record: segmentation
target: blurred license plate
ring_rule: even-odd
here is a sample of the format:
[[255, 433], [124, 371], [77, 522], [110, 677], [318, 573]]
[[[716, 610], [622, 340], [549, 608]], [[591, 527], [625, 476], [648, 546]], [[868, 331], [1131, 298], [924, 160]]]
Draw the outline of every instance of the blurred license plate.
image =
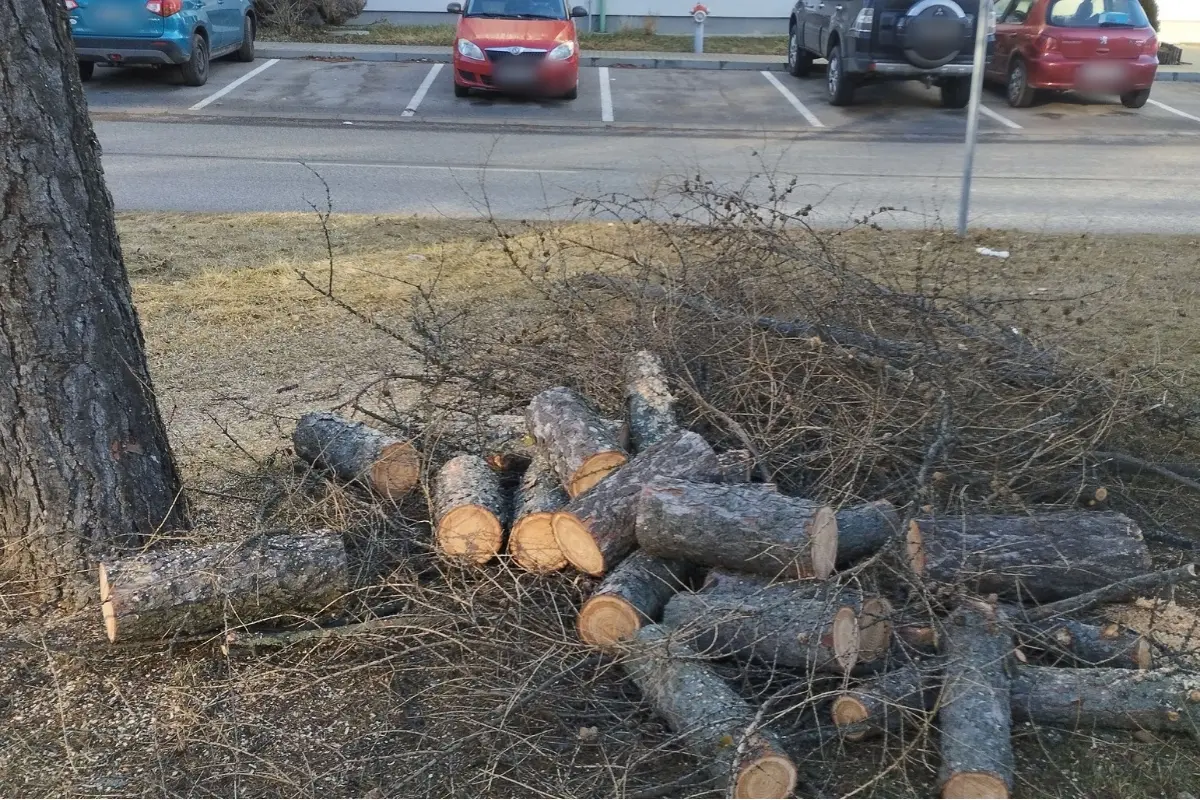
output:
[[1085, 83], [1102, 85], [1116, 83], [1123, 80], [1126, 74], [1123, 65], [1101, 62], [1084, 64], [1081, 68], [1081, 77]]
[[515, 61], [517, 62], [502, 62], [495, 67], [495, 77], [499, 82], [507, 84], [529, 84], [534, 82], [536, 78], [536, 65], [531, 63]]

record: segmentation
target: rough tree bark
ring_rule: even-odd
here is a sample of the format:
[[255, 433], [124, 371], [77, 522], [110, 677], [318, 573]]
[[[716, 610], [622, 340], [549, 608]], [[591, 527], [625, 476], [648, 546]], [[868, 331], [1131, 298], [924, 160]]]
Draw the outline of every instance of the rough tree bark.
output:
[[674, 398], [670, 391], [661, 361], [654, 353], [642, 350], [627, 356], [625, 363], [626, 381], [626, 413], [629, 424], [630, 444], [636, 450], [641, 450], [657, 442], [677, 429], [678, 425], [674, 411]]
[[1011, 685], [1012, 716], [1015, 720], [1082, 729], [1096, 727], [1105, 728], [1183, 732], [1200, 738], [1200, 679], [1193, 673], [1171, 669], [1146, 671], [1102, 668], [1084, 669], [1067, 669], [1048, 667], [1020, 667]]
[[888, 542], [899, 538], [903, 525], [895, 506], [886, 499], [842, 509], [836, 513], [838, 540], [837, 563], [839, 567], [850, 565], [881, 550]]
[[570, 497], [575, 498], [586, 492], [627, 461], [623, 445], [591, 403], [577, 393], [565, 387], [555, 387], [541, 392], [532, 399], [526, 410], [528, 429], [538, 444], [544, 449]]
[[555, 540], [552, 524], [553, 514], [567, 504], [568, 497], [546, 456], [539, 451], [534, 454], [516, 492], [514, 502], [514, 520], [510, 534], [508, 548], [515, 562], [524, 569], [536, 572], [551, 572], [565, 567], [568, 562]]
[[[1061, 661], [1068, 666], [1095, 667], [1110, 667], [1126, 669], [1147, 670], [1153, 666], [1155, 655], [1153, 646], [1142, 635], [1116, 624], [1095, 625], [1068, 619], [1060, 619], [1029, 623], [1018, 622], [1014, 624], [1018, 640], [1022, 646], [1039, 651], [1057, 667]], [[1019, 610], [1009, 612], [1010, 619], [1018, 620]]]
[[463, 453], [445, 463], [435, 476], [432, 499], [435, 540], [440, 551], [446, 556], [482, 565], [499, 553], [504, 543], [504, 532], [511, 515], [511, 502], [500, 483], [499, 477], [482, 457]]
[[933, 705], [940, 687], [940, 664], [935, 661], [926, 663], [914, 661], [899, 668], [874, 677], [851, 689], [841, 692], [834, 700], [830, 709], [831, 716], [841, 735], [848, 740], [856, 741], [891, 730], [898, 730], [906, 719], [920, 719]]
[[635, 551], [608, 574], [595, 593], [584, 604], [578, 616], [577, 627], [581, 640], [593, 646], [606, 648], [618, 642], [632, 638], [644, 624], [657, 622], [667, 601], [684, 588], [687, 581], [697, 570], [694, 566], [683, 560], [658, 558], [642, 551]]
[[722, 796], [737, 798], [789, 798], [795, 788], [798, 770], [774, 734], [759, 726], [755, 711], [685, 644], [673, 640], [671, 634], [659, 625], [649, 625], [642, 628], [628, 645], [623, 667], [647, 700], [678, 734], [691, 752], [707, 762], [710, 772], [724, 791]]
[[386, 499], [400, 500], [419, 483], [421, 475], [421, 455], [412, 445], [359, 422], [347, 420], [329, 412], [311, 412], [301, 417], [292, 435], [296, 454], [304, 460], [327, 468], [342, 480], [361, 483]]
[[22, 0], [0, 3], [0, 533], [5, 567], [38, 585], [46, 598], [79, 608], [97, 596], [93, 570], [101, 557], [141, 543], [154, 531], [187, 527], [187, 515], [178, 475], [155, 400], [137, 317], [113, 219], [112, 201], [104, 183], [97, 142], [86, 111], [71, 35], [61, 0]]

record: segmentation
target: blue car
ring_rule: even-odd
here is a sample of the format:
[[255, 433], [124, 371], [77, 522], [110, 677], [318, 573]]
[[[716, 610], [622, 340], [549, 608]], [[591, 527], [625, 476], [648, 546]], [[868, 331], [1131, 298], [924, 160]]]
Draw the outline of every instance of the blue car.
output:
[[254, 61], [257, 18], [252, 0], [65, 0], [70, 16], [70, 23], [82, 80], [89, 81], [97, 63], [113, 66], [138, 65], [173, 66], [187, 86], [203, 86], [208, 80], [210, 59], [231, 55], [243, 62]]

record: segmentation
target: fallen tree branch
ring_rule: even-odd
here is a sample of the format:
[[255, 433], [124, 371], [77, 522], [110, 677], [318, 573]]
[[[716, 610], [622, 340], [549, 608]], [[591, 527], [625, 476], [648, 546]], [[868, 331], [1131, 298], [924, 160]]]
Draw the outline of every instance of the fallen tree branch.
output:
[[1079, 613], [1103, 604], [1125, 600], [1137, 593], [1157, 589], [1169, 585], [1194, 580], [1197, 576], [1196, 563], [1191, 563], [1170, 570], [1153, 572], [1129, 578], [1089, 592], [1025, 611], [1025, 619], [1031, 622], [1043, 621], [1062, 615]]
[[1147, 461], [1124, 453], [1113, 451], [1094, 452], [1093, 454], [1096, 458], [1109, 462], [1107, 466], [1117, 472], [1127, 472], [1148, 471], [1200, 492], [1200, 481], [1187, 477], [1162, 465]]

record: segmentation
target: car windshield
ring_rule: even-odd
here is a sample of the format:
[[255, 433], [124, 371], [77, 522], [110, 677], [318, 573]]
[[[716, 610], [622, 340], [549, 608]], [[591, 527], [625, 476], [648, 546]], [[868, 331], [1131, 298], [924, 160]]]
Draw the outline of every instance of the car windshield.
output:
[[1131, 28], [1150, 28], [1150, 22], [1138, 0], [1053, 0], [1047, 14], [1047, 20], [1050, 25], [1071, 28], [1106, 28], [1110, 27]]
[[565, 3], [560, 0], [469, 0], [463, 15], [470, 17], [529, 19], [567, 19]]

